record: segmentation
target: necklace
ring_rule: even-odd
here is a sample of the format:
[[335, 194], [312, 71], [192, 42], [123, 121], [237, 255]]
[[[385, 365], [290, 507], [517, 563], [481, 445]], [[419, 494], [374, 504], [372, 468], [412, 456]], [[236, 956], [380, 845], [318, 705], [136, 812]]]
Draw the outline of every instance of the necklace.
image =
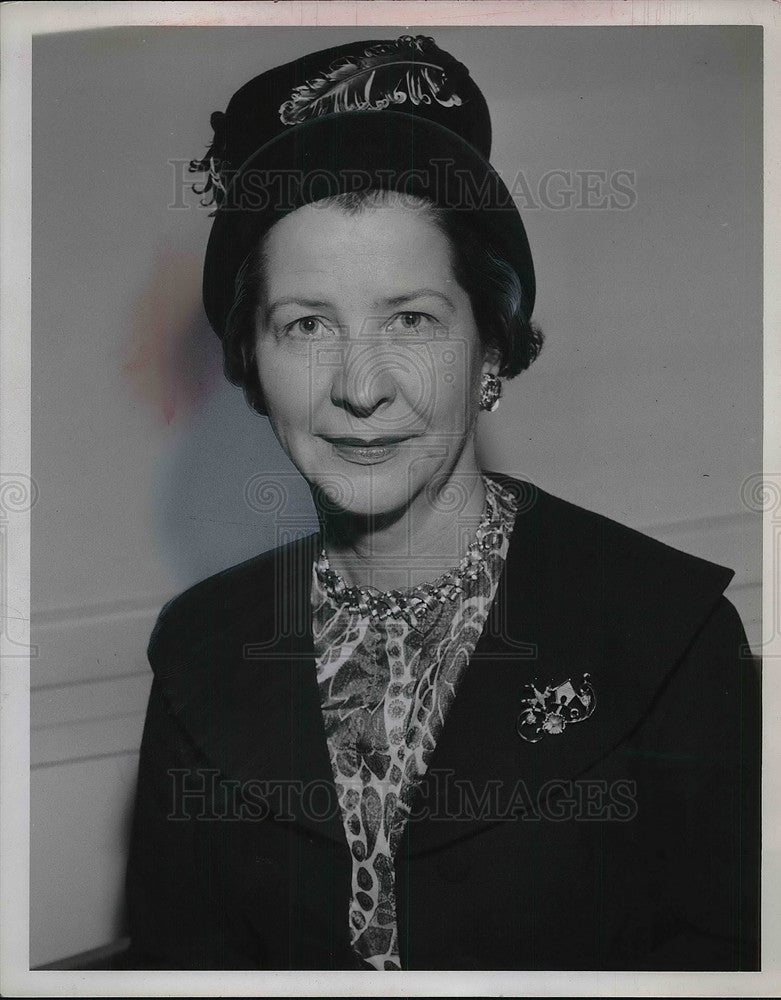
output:
[[501, 512], [492, 486], [487, 483], [484, 514], [464, 557], [455, 568], [448, 570], [435, 580], [418, 585], [406, 591], [396, 589], [382, 592], [370, 587], [348, 586], [340, 574], [331, 567], [324, 547], [315, 565], [317, 575], [328, 597], [348, 610], [369, 617], [373, 622], [403, 617], [414, 627], [433, 610], [449, 601], [455, 601], [468, 585], [468, 581], [476, 581], [485, 570], [486, 555], [501, 542], [503, 528]]

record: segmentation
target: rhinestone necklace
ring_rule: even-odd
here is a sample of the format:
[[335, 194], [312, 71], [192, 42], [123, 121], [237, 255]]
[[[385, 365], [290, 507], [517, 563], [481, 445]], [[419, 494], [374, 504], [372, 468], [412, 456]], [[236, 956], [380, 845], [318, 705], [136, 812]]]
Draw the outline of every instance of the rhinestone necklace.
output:
[[475, 581], [485, 570], [486, 554], [499, 543], [502, 535], [502, 517], [492, 488], [486, 485], [486, 502], [484, 514], [465, 555], [456, 567], [447, 571], [432, 582], [424, 583], [404, 591], [396, 589], [382, 592], [370, 587], [348, 586], [340, 574], [331, 567], [324, 547], [315, 565], [317, 575], [326, 593], [334, 602], [375, 621], [403, 617], [415, 628], [419, 620], [447, 601], [455, 601], [464, 590], [467, 581]]

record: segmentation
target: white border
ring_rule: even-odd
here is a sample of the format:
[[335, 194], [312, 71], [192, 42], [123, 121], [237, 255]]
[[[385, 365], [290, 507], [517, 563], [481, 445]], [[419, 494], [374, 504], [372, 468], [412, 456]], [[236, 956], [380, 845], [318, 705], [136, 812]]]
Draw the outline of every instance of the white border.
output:
[[[781, 210], [779, 195], [779, 65], [781, 5], [770, 0], [704, 0], [700, 2], [636, 0], [553, 0], [543, 3], [526, 0], [430, 0], [426, 1], [281, 2], [8, 3], [0, 8], [0, 147], [3, 151], [0, 183], [0, 396], [3, 406], [0, 434], [0, 493], [30, 470], [30, 80], [32, 35], [124, 25], [490, 25], [635, 25], [756, 24], [764, 26], [765, 230], [764, 250], [765, 394], [764, 470], [768, 481], [781, 496], [781, 450], [777, 431], [781, 390], [781, 339], [768, 332], [781, 330], [781, 306], [777, 283]], [[170, 996], [345, 995], [421, 996], [532, 995], [561, 996], [775, 996], [781, 994], [781, 866], [764, 856], [762, 974], [572, 973], [403, 973], [380, 977], [360, 973], [202, 972], [118, 973], [28, 972], [29, 832], [29, 663], [15, 655], [4, 634], [0, 636], [3, 669], [0, 679], [0, 822], [0, 882], [3, 906], [0, 930], [0, 990], [3, 996]], [[781, 660], [781, 643], [777, 634], [764, 652], [764, 827], [768, 844], [781, 816], [777, 782], [781, 745], [776, 719], [781, 718], [781, 699], [774, 668]], [[9, 516], [7, 614], [29, 621], [29, 512]], [[768, 509], [765, 525], [764, 621], [773, 623], [781, 555], [778, 518]], [[16, 642], [28, 641], [17, 621], [11, 634]]]

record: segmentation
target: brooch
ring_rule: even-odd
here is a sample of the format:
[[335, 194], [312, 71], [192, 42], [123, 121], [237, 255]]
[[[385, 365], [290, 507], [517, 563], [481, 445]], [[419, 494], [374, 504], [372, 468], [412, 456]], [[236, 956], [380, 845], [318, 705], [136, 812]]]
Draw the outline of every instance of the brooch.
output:
[[403, 35], [395, 41], [382, 42], [367, 48], [363, 55], [346, 57], [334, 63], [325, 71], [295, 88], [290, 99], [279, 108], [280, 121], [286, 125], [294, 125], [321, 115], [349, 111], [383, 110], [409, 101], [414, 105], [431, 105], [433, 100], [442, 107], [461, 106], [462, 100], [453, 90], [448, 77], [463, 77], [464, 67], [451, 58], [443, 67], [436, 58], [426, 58], [434, 40], [424, 36]]
[[555, 735], [562, 733], [567, 725], [584, 721], [592, 715], [596, 706], [596, 696], [589, 679], [591, 674], [586, 673], [577, 689], [569, 679], [555, 687], [549, 685], [541, 692], [534, 683], [526, 686], [527, 692], [522, 700], [524, 707], [517, 720], [517, 730], [519, 735], [528, 742], [535, 743], [542, 739], [544, 733]]

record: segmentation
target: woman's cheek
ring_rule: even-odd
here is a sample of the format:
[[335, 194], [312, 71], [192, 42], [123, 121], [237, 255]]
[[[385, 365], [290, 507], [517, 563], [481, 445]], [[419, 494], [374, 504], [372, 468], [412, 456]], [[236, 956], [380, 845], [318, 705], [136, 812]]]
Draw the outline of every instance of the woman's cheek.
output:
[[437, 373], [436, 381], [438, 398], [442, 407], [454, 413], [468, 413], [479, 403], [479, 394], [481, 359], [468, 339], [453, 338], [438, 351], [433, 366]]
[[282, 405], [290, 400], [290, 392], [300, 392], [301, 385], [306, 385], [308, 366], [307, 359], [302, 357], [293, 357], [285, 345], [270, 338], [258, 345], [257, 356], [258, 375], [265, 399], [278, 401]]

